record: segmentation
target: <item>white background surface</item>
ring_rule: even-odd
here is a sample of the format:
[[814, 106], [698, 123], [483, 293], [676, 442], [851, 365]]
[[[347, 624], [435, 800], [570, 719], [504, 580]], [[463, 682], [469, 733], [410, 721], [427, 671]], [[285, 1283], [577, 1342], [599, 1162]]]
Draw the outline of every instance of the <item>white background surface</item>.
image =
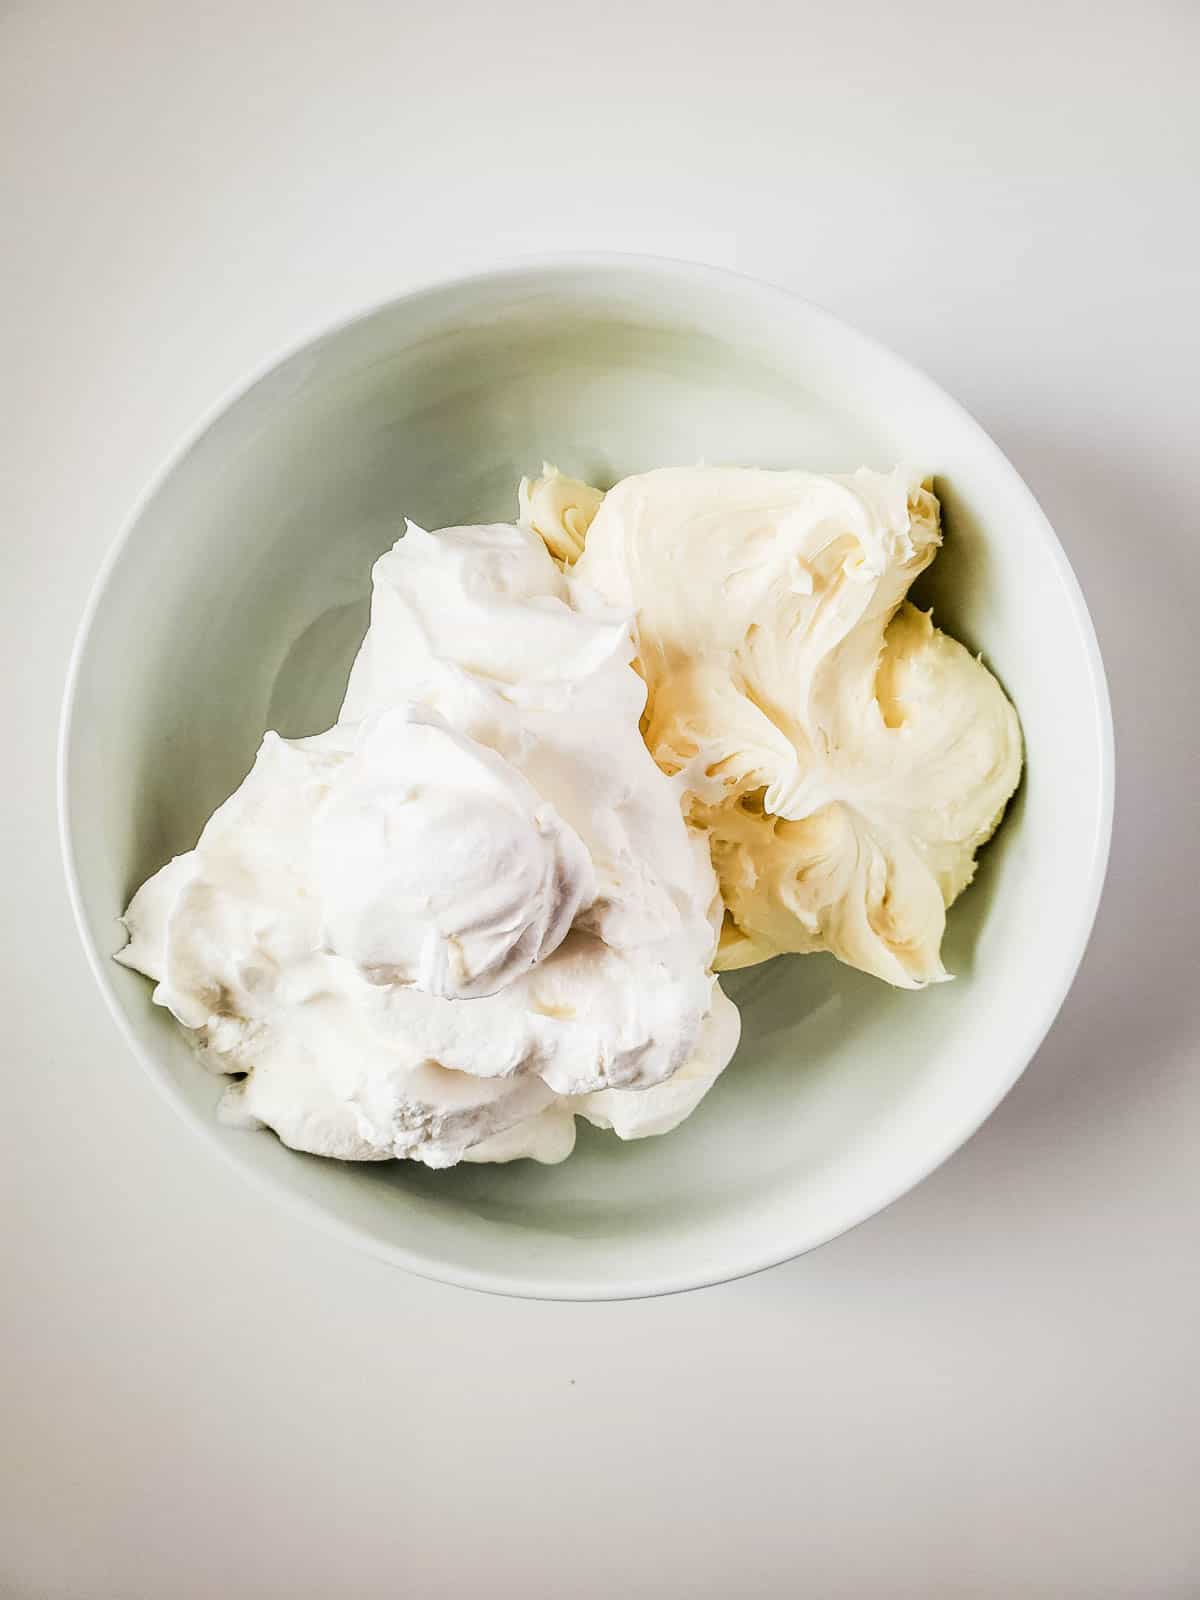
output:
[[[1200, 12], [1190, 4], [988, 6], [552, 3], [102, 3], [8, 6], [0, 23], [2, 631], [4, 1146], [0, 1591], [9, 1596], [722, 1596], [1151, 1596], [1200, 1594], [1197, 1202], [1200, 1197], [1197, 728], [1200, 546], [1195, 512]], [[67, 650], [94, 571], [140, 488], [185, 434], [254, 368], [310, 332], [447, 265], [571, 246], [646, 249], [737, 266], [797, 288], [921, 364], [975, 412], [1038, 493], [1082, 578], [1108, 659], [1118, 730], [1118, 815], [1110, 880], [1094, 941], [1061, 1019], [1018, 1089], [963, 1153], [889, 1213], [817, 1254], [743, 1283], [663, 1301], [594, 1307], [495, 1301], [407, 1278], [277, 1212], [186, 1133], [121, 1048], [69, 924], [52, 818], [55, 722]]]

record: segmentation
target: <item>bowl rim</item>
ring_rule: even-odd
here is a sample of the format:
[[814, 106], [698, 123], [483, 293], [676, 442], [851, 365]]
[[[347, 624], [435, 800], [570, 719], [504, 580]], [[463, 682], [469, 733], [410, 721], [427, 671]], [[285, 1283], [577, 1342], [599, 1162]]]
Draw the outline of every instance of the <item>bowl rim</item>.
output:
[[[619, 251], [565, 251], [509, 255], [494, 263], [416, 279], [385, 296], [298, 335], [231, 386], [168, 451], [135, 498], [96, 571], [71, 649], [62, 695], [57, 754], [58, 833], [70, 906], [89, 966], [122, 1038], [160, 1094], [221, 1159], [261, 1192], [330, 1234], [423, 1278], [491, 1294], [556, 1301], [609, 1301], [655, 1297], [735, 1281], [810, 1252], [882, 1213], [940, 1167], [979, 1130], [1026, 1070], [1057, 1016], [1078, 971], [1094, 927], [1109, 860], [1115, 794], [1115, 742], [1108, 684], [1096, 631], [1078, 579], [1048, 517], [1020, 474], [975, 417], [923, 370], [870, 335], [785, 286], [734, 269], [657, 254]], [[1083, 646], [1088, 670], [1101, 788], [1088, 865], [1086, 893], [1078, 900], [1074, 927], [1055, 980], [1012, 1051], [1007, 1071], [941, 1141], [909, 1162], [867, 1203], [856, 1207], [808, 1240], [766, 1243], [739, 1264], [628, 1278], [543, 1281], [529, 1272], [466, 1268], [421, 1251], [387, 1243], [363, 1226], [339, 1217], [233, 1152], [222, 1125], [192, 1108], [138, 1037], [116, 992], [112, 960], [100, 951], [88, 927], [74, 841], [76, 825], [71, 799], [72, 754], [79, 683], [91, 638], [110, 583], [143, 516], [164, 485], [220, 418], [272, 373], [320, 341], [335, 337], [404, 301], [551, 272], [619, 272], [720, 288], [794, 316], [798, 310], [887, 364], [965, 422], [995, 466], [1012, 480], [1056, 567]]]

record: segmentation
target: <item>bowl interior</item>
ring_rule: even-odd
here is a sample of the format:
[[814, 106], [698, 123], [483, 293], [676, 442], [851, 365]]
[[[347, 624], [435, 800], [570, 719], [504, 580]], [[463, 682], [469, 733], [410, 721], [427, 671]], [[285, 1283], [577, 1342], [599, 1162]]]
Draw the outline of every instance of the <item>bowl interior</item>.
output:
[[[1064, 557], [1027, 490], [979, 429], [927, 380], [830, 318], [777, 292], [706, 270], [616, 260], [516, 270], [414, 294], [327, 336], [284, 362], [235, 401], [164, 477], [108, 566], [77, 661], [64, 744], [64, 822], [80, 914], [111, 1002], [145, 1062], [195, 1123], [244, 1170], [377, 1250], [434, 1275], [486, 1287], [562, 1295], [634, 1294], [732, 1276], [819, 1243], [889, 1202], [958, 1145], [1015, 1079], [1061, 1001], [1090, 925], [1107, 840], [1107, 713], [1091, 629]], [[946, 546], [924, 585], [937, 619], [985, 655], [1016, 701], [1027, 741], [1027, 777], [1006, 824], [950, 919], [946, 961], [958, 980], [922, 994], [898, 993], [825, 957], [785, 958], [726, 980], [744, 1018], [740, 1052], [698, 1113], [670, 1137], [628, 1145], [585, 1128], [569, 1163], [430, 1172], [407, 1163], [353, 1167], [291, 1153], [269, 1135], [225, 1130], [212, 1117], [221, 1084], [205, 1074], [143, 980], [106, 959], [122, 942], [116, 918], [136, 886], [171, 855], [190, 847], [208, 815], [244, 776], [265, 728], [296, 737], [331, 722], [367, 618], [370, 567], [410, 517], [426, 526], [514, 516], [516, 481], [544, 458], [603, 483], [653, 465], [706, 461], [843, 470], [908, 460], [936, 473], [946, 515]]]

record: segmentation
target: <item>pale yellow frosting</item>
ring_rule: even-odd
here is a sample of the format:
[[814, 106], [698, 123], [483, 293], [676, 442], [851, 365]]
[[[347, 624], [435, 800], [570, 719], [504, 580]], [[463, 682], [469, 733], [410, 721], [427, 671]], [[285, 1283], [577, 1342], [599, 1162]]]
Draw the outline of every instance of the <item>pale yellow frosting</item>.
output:
[[707, 833], [726, 911], [718, 966], [737, 968], [785, 951], [823, 951], [898, 986], [916, 988], [947, 977], [940, 955], [946, 909], [974, 876], [976, 850], [991, 836], [1020, 778], [1022, 745], [1016, 713], [988, 668], [904, 599], [912, 582], [933, 558], [941, 541], [938, 501], [915, 473], [860, 471], [852, 476], [701, 467], [665, 469], [623, 480], [606, 497], [552, 471], [522, 489], [522, 511], [576, 578], [637, 615], [639, 667], [649, 688], [643, 735], [660, 768], [679, 777], [687, 820]]
[[543, 462], [542, 476], [536, 479], [522, 478], [518, 491], [520, 524], [537, 532], [555, 558], [566, 565], [572, 564], [582, 552], [589, 527], [604, 497], [603, 492], [584, 482], [561, 473], [548, 462]]

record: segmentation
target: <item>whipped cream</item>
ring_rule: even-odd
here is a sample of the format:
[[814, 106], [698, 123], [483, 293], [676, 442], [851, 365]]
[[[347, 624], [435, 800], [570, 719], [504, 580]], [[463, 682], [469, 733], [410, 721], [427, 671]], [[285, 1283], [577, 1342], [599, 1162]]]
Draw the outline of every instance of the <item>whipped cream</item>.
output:
[[[660, 470], [622, 480], [589, 517], [584, 550], [570, 570], [614, 605], [636, 613], [639, 667], [649, 691], [642, 731], [658, 765], [682, 786], [689, 823], [707, 834], [726, 912], [717, 967], [736, 968], [785, 951], [823, 951], [901, 987], [916, 988], [947, 977], [940, 955], [946, 909], [974, 876], [976, 850], [991, 836], [1020, 778], [1021, 738], [1015, 711], [986, 667], [904, 599], [910, 585], [935, 556], [941, 539], [938, 501], [912, 471], [828, 477], [802, 472], [699, 467]], [[532, 507], [553, 487], [554, 504], [592, 505], [560, 477], [531, 485], [523, 497]]]
[[478, 741], [455, 731], [437, 712], [411, 702], [371, 720], [311, 822], [312, 884], [323, 911], [322, 945], [353, 962], [372, 983], [410, 985], [433, 995], [464, 998], [492, 995], [530, 970], [558, 948], [580, 912], [594, 904], [598, 888], [591, 858], [582, 841], [515, 766]]
[[338, 723], [324, 734], [291, 742], [268, 733], [246, 781], [211, 818], [194, 850], [173, 860], [137, 892], [125, 916], [131, 940], [118, 959], [155, 979], [154, 998], [194, 1032], [208, 1066], [239, 1077], [222, 1099], [226, 1118], [272, 1128], [293, 1148], [349, 1159], [413, 1158], [435, 1167], [465, 1160], [562, 1159], [571, 1151], [577, 1114], [626, 1138], [665, 1132], [693, 1109], [737, 1047], [738, 1016], [711, 973], [722, 911], [704, 837], [686, 828], [675, 787], [656, 767], [638, 731], [646, 687], [633, 670], [630, 619], [557, 566], [532, 528], [499, 525], [426, 532], [414, 526], [375, 566], [371, 626], [355, 663]]

